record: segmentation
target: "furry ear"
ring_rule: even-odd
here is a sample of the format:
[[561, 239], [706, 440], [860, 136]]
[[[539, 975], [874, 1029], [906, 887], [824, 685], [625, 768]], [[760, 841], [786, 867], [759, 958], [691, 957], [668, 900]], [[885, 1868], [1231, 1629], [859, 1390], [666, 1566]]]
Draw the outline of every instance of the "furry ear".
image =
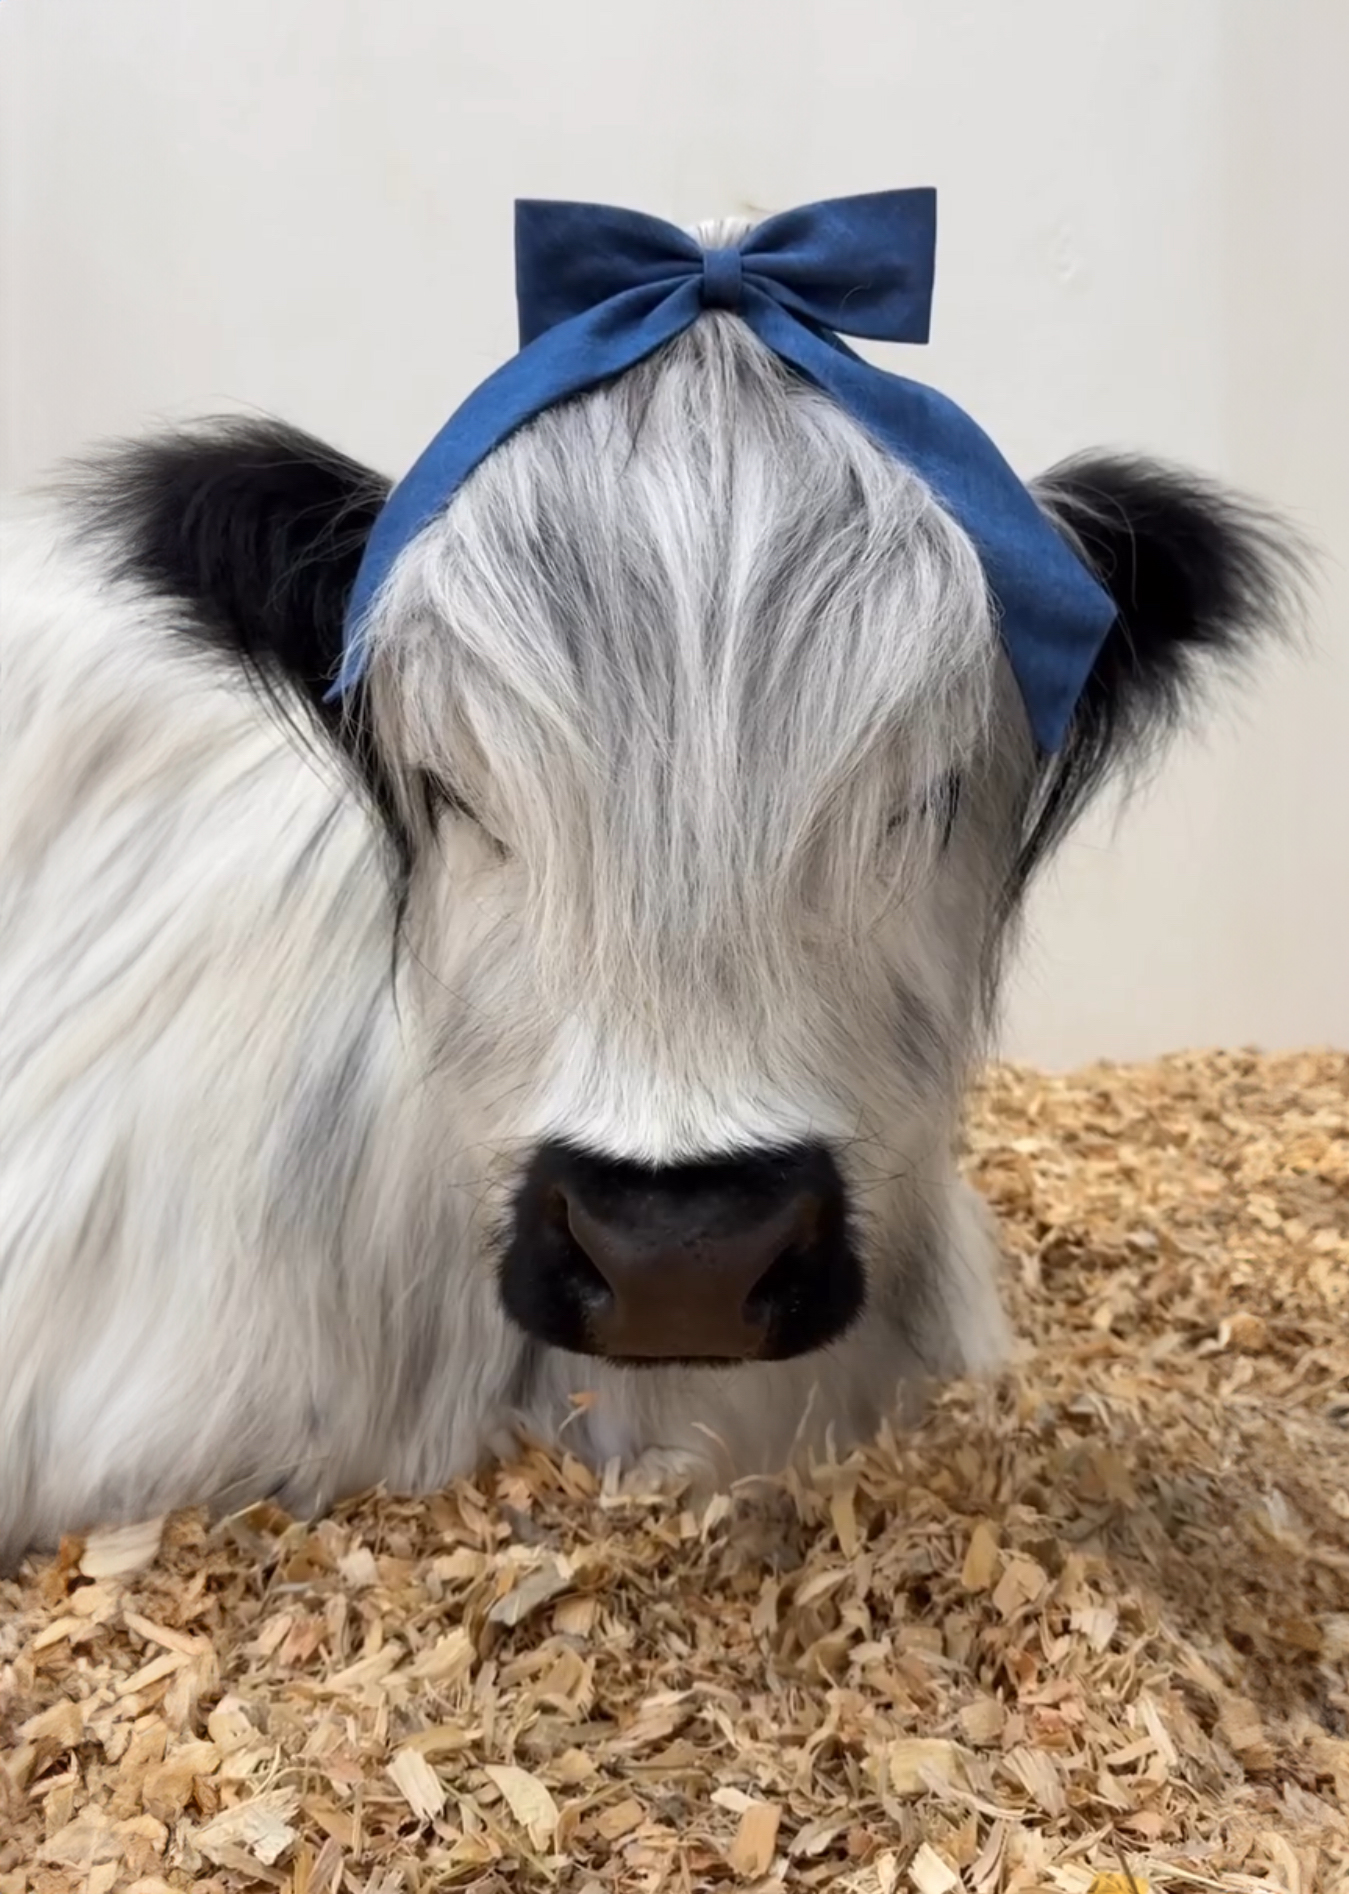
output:
[[1268, 643], [1299, 628], [1312, 567], [1308, 549], [1297, 533], [1274, 514], [1198, 475], [1143, 458], [1088, 456], [1060, 464], [1033, 485], [1040, 504], [1098, 575], [1117, 603], [1120, 614], [1099, 655], [1061, 751], [1047, 760], [1018, 872], [1018, 888], [1111, 776], [1138, 769], [1201, 701], [1210, 677], [1226, 668], [1240, 669]]
[[192, 425], [162, 436], [115, 446], [78, 468], [73, 488], [85, 526], [109, 544], [118, 569], [181, 608], [182, 640], [242, 677], [302, 736], [316, 729], [350, 765], [383, 821], [404, 877], [411, 847], [369, 731], [359, 692], [346, 704], [328, 703], [326, 692], [340, 664], [346, 606], [367, 537], [390, 487], [387, 480], [299, 430], [271, 420], [225, 418]]
[[190, 607], [184, 634], [272, 689], [289, 685], [330, 729], [340, 720], [323, 696], [340, 662], [344, 610], [367, 537], [388, 491], [388, 481], [299, 430], [271, 420], [224, 418], [195, 424], [164, 435], [112, 447], [86, 463], [79, 485], [85, 520], [117, 546], [124, 570], [163, 595]]

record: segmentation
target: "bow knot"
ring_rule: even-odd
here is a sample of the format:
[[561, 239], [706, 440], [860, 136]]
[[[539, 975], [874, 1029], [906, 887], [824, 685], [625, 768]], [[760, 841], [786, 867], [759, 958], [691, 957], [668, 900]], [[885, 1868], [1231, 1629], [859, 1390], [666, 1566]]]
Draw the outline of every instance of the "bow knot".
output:
[[348, 605], [345, 649], [333, 696], [352, 688], [366, 667], [366, 629], [377, 596], [404, 548], [440, 513], [484, 458], [540, 413], [622, 374], [677, 337], [709, 309], [733, 311], [771, 352], [832, 399], [885, 451], [914, 471], [965, 531], [979, 554], [1000, 621], [1000, 631], [1036, 740], [1048, 751], [1058, 747], [1116, 612], [1112, 600], [1045, 517], [1034, 498], [973, 419], [935, 390], [873, 367], [839, 341], [839, 334], [915, 345], [927, 342], [935, 257], [935, 192], [888, 191], [819, 203], [776, 216], [752, 229], [740, 245], [704, 250], [678, 227], [637, 213], [595, 205], [523, 201], [516, 206], [516, 255], [521, 351], [471, 394], [392, 493], [374, 524]]
[[737, 246], [705, 250], [702, 259], [701, 299], [704, 308], [739, 311], [743, 284], [743, 265], [741, 251]]

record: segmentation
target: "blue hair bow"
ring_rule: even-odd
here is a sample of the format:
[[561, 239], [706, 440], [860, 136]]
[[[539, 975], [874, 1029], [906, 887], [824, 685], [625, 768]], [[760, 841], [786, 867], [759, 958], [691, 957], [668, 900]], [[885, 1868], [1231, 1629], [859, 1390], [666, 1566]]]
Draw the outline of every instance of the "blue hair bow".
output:
[[843, 198], [787, 212], [758, 225], [738, 246], [705, 251], [680, 229], [650, 216], [601, 206], [529, 200], [516, 205], [516, 259], [521, 351], [469, 396], [391, 494], [371, 533], [348, 607], [344, 656], [333, 695], [357, 683], [366, 662], [365, 628], [373, 602], [398, 556], [492, 450], [540, 412], [622, 373], [688, 328], [708, 309], [731, 310], [777, 355], [844, 408], [881, 446], [916, 472], [965, 530], [978, 551], [1000, 618], [1001, 635], [1037, 741], [1045, 751], [1057, 749], [1117, 610], [1109, 596], [1051, 525], [996, 447], [968, 415], [935, 390], [870, 366], [842, 343], [837, 334], [921, 345], [928, 337], [935, 255], [936, 193], [920, 188]]

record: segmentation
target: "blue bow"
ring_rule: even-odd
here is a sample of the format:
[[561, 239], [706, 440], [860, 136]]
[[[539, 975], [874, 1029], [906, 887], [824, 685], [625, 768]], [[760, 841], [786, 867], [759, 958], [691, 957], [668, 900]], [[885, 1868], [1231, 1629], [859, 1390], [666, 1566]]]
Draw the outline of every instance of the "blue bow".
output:
[[521, 351], [469, 396], [391, 494], [371, 533], [348, 607], [345, 651], [333, 695], [348, 691], [365, 669], [365, 624], [377, 594], [398, 556], [492, 450], [540, 412], [622, 373], [691, 326], [706, 309], [731, 310], [774, 352], [851, 414], [881, 446], [916, 472], [966, 531], [978, 551], [1000, 618], [1001, 635], [1036, 738], [1045, 751], [1057, 749], [1117, 611], [1110, 597], [1065, 543], [988, 437], [959, 407], [931, 388], [872, 367], [839, 341], [837, 334], [920, 344], [928, 339], [935, 252], [935, 192], [912, 189], [839, 199], [781, 214], [754, 228], [737, 247], [706, 251], [675, 226], [635, 212], [582, 204], [523, 201], [516, 206], [516, 258]]

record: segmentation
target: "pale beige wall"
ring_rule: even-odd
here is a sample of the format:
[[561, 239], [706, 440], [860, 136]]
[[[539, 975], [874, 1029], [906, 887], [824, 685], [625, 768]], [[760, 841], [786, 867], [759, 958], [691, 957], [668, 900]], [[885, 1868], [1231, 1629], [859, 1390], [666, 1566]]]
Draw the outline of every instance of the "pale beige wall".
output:
[[[1130, 1057], [1191, 1044], [1349, 1045], [1349, 288], [1349, 121], [1343, 98], [1349, 66], [1349, 8], [1340, 0], [1226, 0], [1210, 46], [1220, 110], [1204, 129], [1211, 195], [1202, 217], [1184, 231], [1172, 219], [1163, 175], [1150, 183], [1162, 240], [1191, 244], [1214, 296], [1198, 332], [1194, 308], [1182, 304], [1147, 320], [1152, 342], [1201, 334], [1218, 376], [1206, 391], [1213, 467], [1284, 506], [1324, 550], [1323, 585], [1310, 659], [1272, 664], [1254, 686], [1232, 695], [1202, 740], [1185, 745], [1118, 827], [1106, 811], [1070, 843], [1038, 903], [1006, 1027], [1009, 1051], [1060, 1064], [1092, 1055]], [[1199, 407], [1177, 379], [1172, 425], [1145, 441], [1181, 453], [1180, 432]], [[1150, 258], [1139, 259], [1139, 312], [1150, 297]]]
[[1026, 472], [1086, 443], [1138, 444], [1247, 481], [1299, 514], [1334, 558], [1315, 661], [1272, 665], [1208, 742], [1185, 750], [1117, 835], [1102, 821], [1072, 844], [1039, 901], [1005, 1036], [1010, 1051], [1056, 1063], [1199, 1043], [1349, 1043], [1349, 374], [1340, 344], [1349, 293], [1343, 74], [1349, 69], [1349, 7], [1336, 0], [837, 0], [509, 0], [5, 0], [0, 7], [0, 482], [11, 486], [98, 433], [237, 402], [283, 413], [395, 471], [512, 344], [509, 209], [514, 194], [595, 195], [684, 219], [900, 182], [939, 185], [943, 228], [935, 341], [920, 370], [974, 410]]

